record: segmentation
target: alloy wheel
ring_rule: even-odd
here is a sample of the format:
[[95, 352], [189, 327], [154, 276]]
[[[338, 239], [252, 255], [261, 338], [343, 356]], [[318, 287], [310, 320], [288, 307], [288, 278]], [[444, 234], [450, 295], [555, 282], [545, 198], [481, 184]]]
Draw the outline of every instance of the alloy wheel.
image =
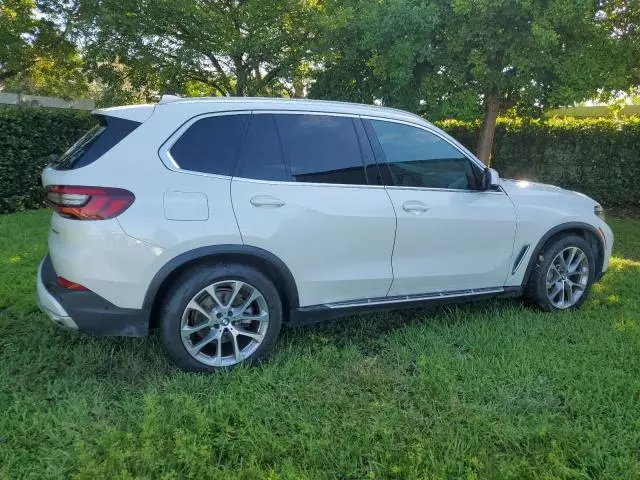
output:
[[183, 312], [181, 324], [181, 336], [184, 347], [193, 358], [204, 364], [217, 367], [232, 366], [251, 356], [263, 342], [269, 325], [269, 309], [264, 296], [257, 288], [243, 281], [230, 279], [219, 281], [206, 287], [193, 296]]
[[550, 265], [546, 275], [546, 285], [547, 297], [554, 307], [561, 309], [566, 309], [571, 307], [577, 303], [584, 294], [589, 281], [589, 261], [585, 252], [577, 247], [572, 246], [564, 249], [556, 255]]

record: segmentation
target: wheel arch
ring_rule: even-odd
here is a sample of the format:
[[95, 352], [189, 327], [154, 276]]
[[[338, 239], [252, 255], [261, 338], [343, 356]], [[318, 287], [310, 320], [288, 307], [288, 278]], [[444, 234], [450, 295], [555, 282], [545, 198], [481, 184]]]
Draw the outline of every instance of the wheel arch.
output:
[[156, 274], [150, 283], [144, 298], [143, 309], [149, 312], [149, 328], [157, 327], [158, 316], [157, 311], [164, 294], [178, 275], [195, 265], [204, 262], [221, 262], [238, 263], [256, 268], [269, 277], [282, 295], [283, 311], [286, 320], [289, 311], [299, 307], [299, 300], [297, 286], [291, 272], [281, 259], [266, 250], [246, 245], [234, 245], [230, 244], [201, 247], [183, 253], [175, 257], [165, 264]]
[[539, 255], [545, 246], [550, 242], [561, 236], [569, 234], [576, 234], [582, 237], [593, 247], [595, 247], [596, 257], [596, 267], [595, 278], [597, 279], [601, 273], [604, 264], [605, 248], [603, 237], [596, 227], [587, 223], [581, 222], [570, 222], [557, 225], [546, 232], [540, 239], [536, 245], [530, 258], [522, 282], [522, 286], [527, 286], [532, 271], [537, 262]]

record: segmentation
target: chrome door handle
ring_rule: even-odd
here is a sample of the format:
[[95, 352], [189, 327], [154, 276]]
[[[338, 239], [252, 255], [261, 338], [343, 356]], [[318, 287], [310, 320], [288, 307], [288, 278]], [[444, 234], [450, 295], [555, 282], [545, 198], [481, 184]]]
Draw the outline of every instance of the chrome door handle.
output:
[[251, 198], [250, 201], [251, 204], [256, 207], [271, 207], [275, 208], [280, 207], [285, 205], [285, 202], [275, 197], [267, 195], [259, 195]]
[[429, 209], [424, 203], [417, 201], [407, 201], [403, 203], [402, 207], [406, 212], [414, 214], [419, 214], [427, 212]]

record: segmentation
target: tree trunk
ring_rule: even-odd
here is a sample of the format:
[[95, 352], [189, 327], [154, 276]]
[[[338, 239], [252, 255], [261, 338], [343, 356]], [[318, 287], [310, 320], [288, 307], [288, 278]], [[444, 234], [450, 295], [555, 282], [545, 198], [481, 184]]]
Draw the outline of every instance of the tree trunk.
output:
[[248, 77], [247, 66], [243, 62], [242, 56], [233, 56], [232, 59], [234, 63], [236, 80], [235, 96], [242, 97], [248, 95]]
[[489, 95], [485, 97], [484, 106], [484, 115], [480, 130], [480, 134], [476, 152], [478, 157], [485, 165], [490, 166], [493, 141], [497, 118], [500, 112], [500, 102], [497, 96]]

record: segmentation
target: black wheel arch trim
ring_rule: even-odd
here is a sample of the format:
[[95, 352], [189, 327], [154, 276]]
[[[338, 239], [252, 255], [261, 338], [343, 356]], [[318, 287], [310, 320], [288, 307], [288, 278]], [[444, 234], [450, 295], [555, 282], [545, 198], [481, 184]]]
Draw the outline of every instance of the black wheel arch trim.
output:
[[299, 308], [298, 290], [292, 273], [282, 260], [272, 253], [260, 248], [246, 245], [223, 244], [219, 245], [200, 247], [180, 254], [168, 261], [154, 276], [147, 289], [142, 308], [146, 310], [151, 311], [158, 293], [167, 279], [178, 270], [188, 264], [211, 258], [230, 256], [244, 257], [265, 262], [276, 271], [282, 281], [282, 287], [290, 308]]
[[601, 232], [595, 226], [582, 222], [569, 222], [557, 225], [545, 233], [538, 242], [533, 250], [526, 269], [522, 283], [522, 287], [527, 285], [532, 271], [537, 261], [538, 256], [542, 249], [549, 239], [558, 234], [566, 231], [583, 230], [587, 231], [595, 237], [598, 243], [598, 250], [596, 260], [596, 273], [595, 278], [598, 279], [601, 275], [602, 268], [604, 261], [605, 247]]

